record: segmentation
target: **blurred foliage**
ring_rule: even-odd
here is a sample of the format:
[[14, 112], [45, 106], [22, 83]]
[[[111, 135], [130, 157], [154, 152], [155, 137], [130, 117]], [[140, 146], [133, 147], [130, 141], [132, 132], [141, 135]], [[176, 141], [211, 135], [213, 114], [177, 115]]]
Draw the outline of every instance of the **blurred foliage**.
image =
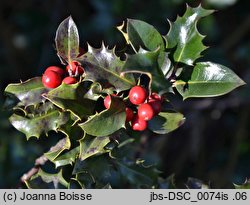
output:
[[[208, 34], [204, 41], [210, 48], [206, 53], [206, 58], [215, 62], [231, 67], [248, 84], [225, 96], [214, 99], [195, 99], [182, 101], [181, 97], [175, 101], [175, 107], [186, 115], [187, 120], [182, 128], [172, 133], [162, 137], [152, 136], [150, 146], [144, 154], [147, 159], [152, 162], [162, 161], [160, 167], [163, 172], [163, 176], [168, 177], [175, 172], [176, 184], [182, 184], [190, 177], [198, 178], [212, 187], [221, 188], [231, 188], [234, 184], [243, 184], [250, 175], [250, 91], [250, 60], [249, 56], [250, 48], [250, 26], [249, 3], [243, 0], [203, 0], [202, 5], [206, 8], [219, 9], [216, 13], [201, 21], [198, 25], [200, 32]], [[1, 27], [0, 34], [0, 82], [1, 94], [8, 83], [22, 81], [35, 76], [41, 75], [47, 66], [60, 64], [54, 48], [55, 30], [60, 22], [68, 15], [72, 15], [79, 28], [81, 44], [86, 50], [86, 42], [95, 47], [100, 47], [102, 41], [109, 45], [119, 42], [117, 46], [118, 50], [122, 48], [125, 43], [121, 34], [114, 28], [127, 18], [141, 19], [155, 26], [162, 33], [166, 33], [169, 27], [167, 17], [174, 22], [177, 13], [183, 14], [186, 2], [192, 6], [196, 6], [201, 2], [196, 0], [160, 0], [156, 1], [128, 0], [93, 0], [79, 1], [55, 0], [51, 1], [45, 0], [23, 0], [19, 1], [9, 0], [0, 0], [0, 23]], [[48, 151], [51, 145], [55, 144], [58, 137], [50, 133], [48, 141], [45, 136], [38, 140], [34, 139], [27, 143], [25, 137], [13, 128], [8, 121], [10, 113], [1, 109], [0, 120], [0, 188], [14, 188], [19, 186], [19, 180], [23, 173], [27, 172], [34, 164], [34, 160], [44, 152]], [[4, 96], [0, 95], [0, 106], [3, 107]], [[154, 154], [156, 149], [158, 154]]]

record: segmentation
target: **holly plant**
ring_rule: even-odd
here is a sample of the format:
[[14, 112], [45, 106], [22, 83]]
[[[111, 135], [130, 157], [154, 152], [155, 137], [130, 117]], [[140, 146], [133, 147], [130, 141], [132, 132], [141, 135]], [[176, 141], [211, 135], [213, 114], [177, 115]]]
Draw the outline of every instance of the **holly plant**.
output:
[[[33, 137], [38, 139], [45, 134], [48, 138], [55, 134], [62, 137], [56, 145], [52, 147], [37, 160], [34, 168], [21, 178], [28, 188], [157, 188], [161, 188], [163, 183], [171, 181], [170, 179], [163, 179], [156, 163], [150, 163], [144, 158], [141, 152], [142, 141], [147, 143], [150, 137], [160, 138], [180, 127], [185, 121], [184, 115], [174, 109], [174, 106], [168, 98], [169, 94], [178, 96], [182, 96], [183, 100], [190, 98], [198, 98], [219, 96], [227, 93], [240, 86], [246, 84], [232, 70], [225, 66], [209, 61], [203, 62], [200, 58], [207, 47], [202, 42], [205, 36], [201, 35], [197, 29], [197, 24], [200, 18], [213, 14], [213, 10], [208, 10], [201, 7], [192, 8], [188, 6], [182, 17], [177, 17], [176, 21], [170, 23], [170, 28], [167, 35], [161, 35], [155, 27], [141, 20], [129, 19], [121, 25], [117, 27], [127, 43], [121, 51], [112, 49], [102, 44], [101, 48], [94, 48], [89, 45], [86, 51], [79, 47], [79, 36], [77, 27], [71, 16], [66, 18], [59, 26], [56, 32], [55, 43], [56, 51], [62, 65], [60, 67], [52, 65], [45, 69], [42, 77], [34, 77], [24, 82], [8, 85], [5, 90], [7, 107], [13, 111], [10, 121], [12, 125], [26, 136], [27, 140]], [[50, 162], [54, 165], [54, 171], [50, 173], [44, 169], [45, 164]]]

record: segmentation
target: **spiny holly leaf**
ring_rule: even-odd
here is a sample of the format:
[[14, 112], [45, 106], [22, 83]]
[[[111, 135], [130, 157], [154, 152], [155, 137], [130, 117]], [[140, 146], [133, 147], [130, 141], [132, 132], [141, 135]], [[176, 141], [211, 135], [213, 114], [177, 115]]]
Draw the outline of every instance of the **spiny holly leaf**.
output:
[[108, 152], [108, 151], [105, 147], [110, 141], [109, 137], [108, 136], [102, 137], [94, 137], [86, 134], [84, 138], [80, 140], [80, 156], [79, 156], [81, 160], [84, 160], [92, 156], [97, 155], [99, 155]]
[[209, 10], [203, 9], [200, 4], [199, 6], [195, 8], [187, 7], [185, 14], [181, 17], [178, 16], [175, 22], [173, 23], [170, 22], [170, 30], [166, 37], [168, 41], [168, 48], [172, 48], [176, 47], [176, 50], [174, 52], [174, 59], [176, 62], [180, 62], [184, 63], [188, 65], [193, 65], [193, 62], [201, 56], [201, 52], [205, 50], [206, 46], [203, 45], [202, 41], [204, 36], [199, 33], [196, 26], [199, 19], [203, 17], [207, 16], [214, 12], [213, 10]]
[[19, 108], [19, 109], [24, 111], [22, 112], [24, 112], [26, 116], [33, 117], [37, 115], [41, 115], [40, 116], [47, 113], [52, 110], [55, 110], [56, 108], [53, 103], [49, 102], [50, 101], [46, 101], [32, 106], [29, 106], [25, 108]]
[[8, 97], [17, 99], [19, 101], [17, 105], [18, 106], [24, 106], [26, 107], [31, 105], [35, 105], [45, 101], [45, 98], [42, 97], [42, 94], [47, 92], [49, 90], [43, 86], [41, 79], [41, 77], [36, 77], [23, 82], [14, 84], [10, 84], [6, 87], [4, 92]]
[[158, 180], [158, 186], [155, 188], [162, 189], [175, 189], [177, 188], [175, 184], [175, 175], [173, 174], [167, 177], [168, 178], [163, 178], [159, 177]]
[[156, 182], [158, 174], [157, 173], [156, 169], [152, 166], [147, 167], [143, 165], [144, 164], [140, 162], [138, 163], [133, 163], [127, 164], [121, 161], [117, 160], [113, 163], [115, 163], [123, 179], [123, 182], [125, 179], [126, 184], [130, 184], [130, 188], [152, 188]]
[[44, 114], [40, 116], [29, 117], [25, 117], [20, 115], [14, 114], [10, 117], [10, 121], [13, 126], [18, 130], [26, 135], [27, 141], [30, 137], [34, 137], [39, 138], [42, 133], [43, 133], [47, 134], [49, 130], [54, 130], [56, 131], [59, 127], [67, 122], [69, 117], [69, 113], [64, 112], [64, 113], [59, 112], [58, 110], [54, 110]]
[[78, 146], [73, 149], [72, 149], [64, 154], [63, 154], [60, 156], [54, 159], [54, 160], [52, 161], [55, 165], [57, 169], [58, 167], [68, 165], [68, 164], [73, 165], [73, 164], [78, 157], [79, 155], [80, 150], [80, 146]]
[[79, 37], [78, 30], [71, 16], [62, 21], [58, 28], [56, 32], [55, 42], [57, 51], [57, 53], [63, 64], [66, 60], [67, 63], [69, 63], [73, 60], [76, 59], [79, 54]]
[[66, 135], [66, 136], [65, 140], [61, 143], [61, 145], [58, 150], [53, 150], [53, 152], [45, 153], [46, 156], [55, 164], [56, 168], [60, 166], [63, 166], [68, 164], [72, 165], [75, 161], [75, 160], [79, 155], [80, 150], [80, 146], [75, 147], [69, 151], [63, 154], [61, 154], [63, 151], [67, 149], [68, 150], [71, 146], [71, 141], [74, 147], [74, 143], [75, 141], [79, 141], [84, 136], [84, 132], [83, 131], [78, 125], [74, 123], [74, 120], [70, 119], [67, 123], [61, 126], [58, 130], [59, 131]]
[[56, 105], [64, 110], [70, 111], [72, 113], [79, 119], [86, 118], [90, 115], [93, 114], [94, 107], [95, 105], [95, 101], [94, 101], [84, 98], [84, 93], [87, 92], [84, 87], [84, 83], [77, 83], [72, 85], [68, 85], [63, 83], [63, 84], [56, 88], [50, 91], [46, 96], [46, 98]]
[[180, 80], [175, 81], [175, 86], [178, 91], [183, 97], [185, 99], [192, 97], [208, 97], [219, 96], [227, 93], [240, 86], [246, 83], [241, 79], [230, 69], [222, 65], [210, 62], [201, 62], [196, 64], [193, 70], [186, 68], [180, 77]]
[[90, 119], [83, 123], [78, 125], [87, 133], [87, 134], [98, 137], [107, 136], [113, 133], [121, 128], [125, 126], [125, 121], [126, 117], [125, 110], [125, 105], [120, 98], [111, 96], [111, 104], [110, 108], [103, 111], [95, 115], [90, 117]]
[[79, 141], [84, 135], [84, 131], [78, 126], [79, 125], [75, 123], [74, 119], [70, 119], [67, 123], [61, 126], [59, 126], [61, 127], [57, 130], [61, 132], [70, 138], [71, 141]]
[[83, 186], [87, 188], [96, 188], [96, 186], [104, 186], [108, 183], [112, 182], [112, 178], [115, 176], [113, 174], [115, 171], [108, 156], [108, 155], [103, 154], [105, 155], [96, 156], [85, 159], [87, 160], [80, 161], [82, 160], [77, 160], [74, 167], [73, 174], [76, 174], [78, 181], [82, 182]]
[[165, 49], [165, 45], [162, 37], [160, 33], [151, 25], [143, 21], [132, 19], [128, 19], [127, 22], [127, 29], [128, 39], [131, 44], [132, 47], [138, 51], [141, 47], [145, 49], [150, 51], [154, 51], [159, 48], [160, 50], [164, 50]]
[[106, 88], [101, 85], [100, 83], [96, 82], [95, 82], [91, 84], [90, 88], [86, 94], [85, 93], [84, 98], [91, 99], [91, 100], [95, 100], [95, 101], [99, 99], [99, 97], [100, 97], [104, 94], [113, 94], [115, 90], [114, 87], [113, 87], [108, 84], [107, 84]]
[[189, 177], [186, 183], [186, 187], [189, 189], [209, 189], [209, 186], [202, 181], [198, 179], [190, 177]]
[[184, 116], [180, 113], [175, 112], [171, 111], [173, 112], [161, 112], [156, 116], [148, 122], [148, 128], [155, 133], [160, 134], [166, 134], [172, 131], [173, 131], [182, 125], [185, 121], [185, 120]]
[[91, 174], [86, 171], [82, 171], [84, 172], [78, 173], [76, 174], [75, 179], [81, 186], [83, 188], [87, 189], [96, 188], [95, 186], [96, 180]]
[[68, 187], [68, 183], [63, 177], [62, 170], [55, 174], [52, 174], [44, 172], [42, 169], [39, 169], [38, 173], [32, 176], [30, 180], [26, 181], [25, 182], [26, 186], [31, 189], [46, 189], [50, 188], [51, 189], [66, 188]]
[[235, 189], [250, 189], [250, 180], [248, 179], [247, 178], [243, 184], [234, 184]]
[[94, 82], [98, 82], [103, 86], [108, 83], [114, 86], [118, 92], [129, 89], [130, 88], [135, 84], [133, 77], [129, 75], [125, 76], [120, 75], [123, 70], [124, 61], [121, 61], [120, 58], [115, 55], [114, 50], [111, 50], [107, 49], [104, 45], [99, 49], [95, 49], [90, 46], [88, 46], [88, 52], [79, 58], [79, 61], [83, 64], [85, 71], [86, 77], [85, 75], [85, 80], [89, 80]]
[[49, 160], [53, 162], [64, 150], [66, 150], [70, 149], [71, 145], [71, 143], [68, 135], [67, 137], [66, 137], [60, 141], [60, 145], [57, 144], [57, 147], [52, 149], [54, 150], [52, 151], [50, 151], [43, 154], [49, 159]]
[[126, 63], [124, 65], [124, 73], [128, 72], [137, 73], [143, 73], [148, 75], [151, 79], [152, 86], [152, 90], [156, 92], [164, 91], [168, 91], [170, 87], [170, 83], [165, 77], [162, 71], [159, 67], [158, 63], [158, 59], [160, 51], [158, 50], [152, 52], [141, 49], [140, 50], [137, 54], [131, 55], [127, 55]]
[[69, 182], [68, 188], [71, 189], [82, 189], [86, 187], [83, 187], [80, 181], [75, 178], [71, 178]]

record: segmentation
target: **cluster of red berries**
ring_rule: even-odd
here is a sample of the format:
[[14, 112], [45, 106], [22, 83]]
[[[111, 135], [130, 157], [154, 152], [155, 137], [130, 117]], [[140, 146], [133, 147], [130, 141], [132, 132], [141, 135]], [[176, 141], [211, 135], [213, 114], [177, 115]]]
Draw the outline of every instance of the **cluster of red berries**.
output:
[[[161, 110], [162, 100], [162, 98], [156, 93], [152, 93], [149, 97], [146, 89], [140, 86], [134, 86], [129, 92], [129, 99], [132, 104], [133, 105], [137, 105], [132, 107], [134, 107], [134, 109], [129, 108], [131, 107], [126, 107], [126, 122], [130, 122], [131, 120], [131, 125], [133, 130], [142, 131], [146, 129], [147, 127], [147, 121], [151, 120], [154, 116], [158, 115]], [[109, 95], [105, 97], [104, 101], [104, 105], [108, 110], [109, 108], [111, 103], [111, 99], [110, 95]], [[132, 111], [135, 110], [136, 112]]]
[[78, 62], [72, 61], [74, 62], [72, 62], [66, 66], [66, 70], [56, 66], [49, 66], [45, 71], [42, 77], [42, 82], [45, 87], [50, 88], [55, 88], [62, 84], [62, 83], [69, 84], [73, 84], [77, 83], [79, 76], [83, 74], [84, 73], [84, 69], [80, 65]]

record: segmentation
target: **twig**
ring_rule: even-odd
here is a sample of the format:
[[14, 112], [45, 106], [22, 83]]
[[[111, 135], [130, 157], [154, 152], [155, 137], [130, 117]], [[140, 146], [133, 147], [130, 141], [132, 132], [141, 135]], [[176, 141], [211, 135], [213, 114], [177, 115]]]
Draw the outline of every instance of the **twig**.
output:
[[[22, 184], [23, 183], [28, 180], [39, 171], [40, 167], [45, 164], [48, 160], [48, 158], [44, 155], [43, 155], [39, 157], [35, 160], [35, 166], [30, 169], [27, 173], [23, 174], [23, 175], [20, 180], [21, 180]], [[51, 147], [49, 150], [49, 152], [53, 152], [63, 148], [62, 147], [65, 145], [66, 139], [67, 141], [66, 137], [58, 141], [56, 145]]]

